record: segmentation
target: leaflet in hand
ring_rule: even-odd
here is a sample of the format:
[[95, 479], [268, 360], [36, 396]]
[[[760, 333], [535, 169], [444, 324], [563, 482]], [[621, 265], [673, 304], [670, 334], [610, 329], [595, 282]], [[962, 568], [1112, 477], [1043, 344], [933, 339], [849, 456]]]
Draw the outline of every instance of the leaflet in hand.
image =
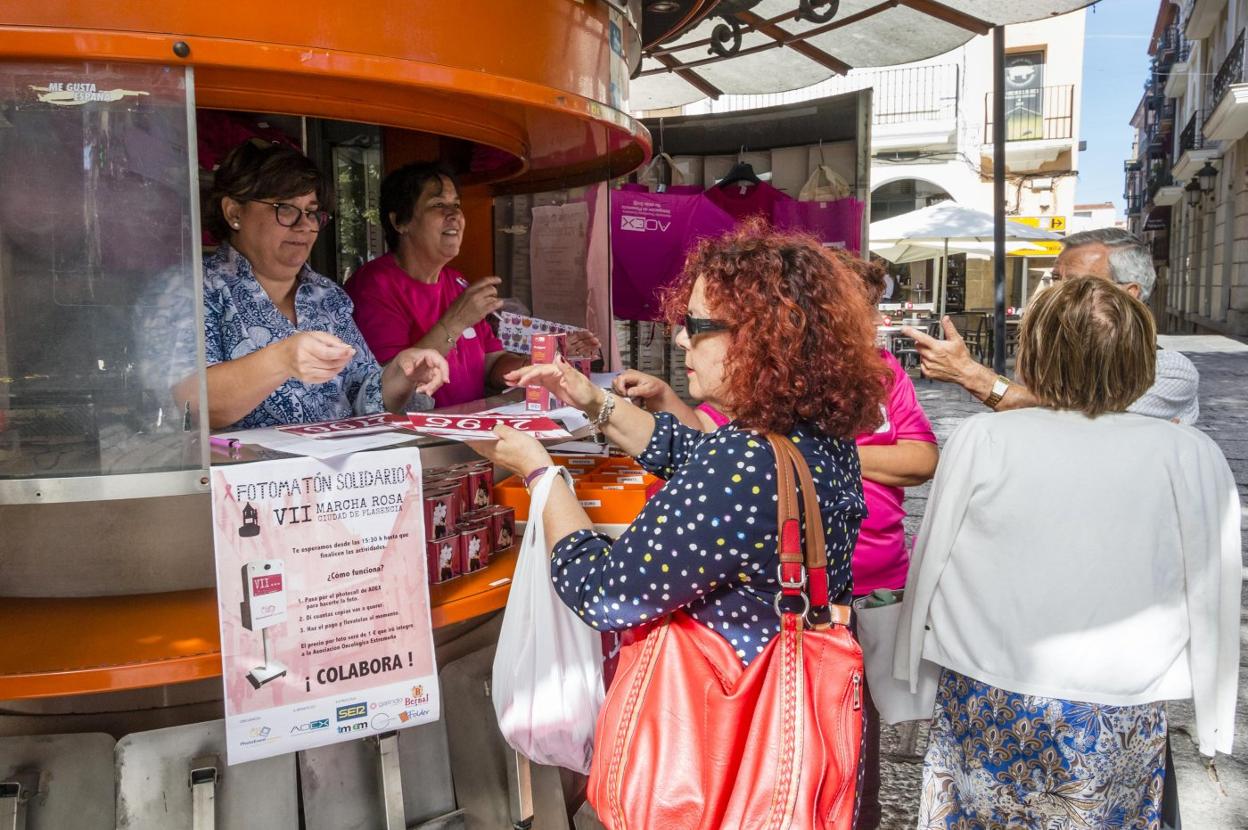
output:
[[507, 351], [520, 354], [529, 354], [531, 350], [531, 339], [534, 334], [556, 334], [580, 331], [580, 327], [546, 320], [530, 316], [524, 316], [509, 312], [501, 312], [498, 316], [499, 324], [498, 335]]
[[504, 425], [526, 433], [540, 440], [569, 440], [573, 435], [550, 417], [460, 415], [444, 415], [421, 413], [408, 413], [410, 428], [422, 434], [462, 441], [477, 440], [498, 440], [493, 430], [497, 425]]
[[276, 428], [282, 432], [307, 438], [333, 438], [349, 436], [358, 436], [373, 433], [388, 432], [408, 427], [408, 420], [405, 416], [386, 413], [379, 413], [371, 415], [353, 417], [313, 423], [280, 426]]

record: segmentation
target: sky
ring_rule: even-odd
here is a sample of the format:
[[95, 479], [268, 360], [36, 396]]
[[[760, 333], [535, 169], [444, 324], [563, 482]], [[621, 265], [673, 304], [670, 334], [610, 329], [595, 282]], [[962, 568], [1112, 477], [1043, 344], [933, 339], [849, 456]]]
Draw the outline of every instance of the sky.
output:
[[1081, 140], [1087, 141], [1087, 150], [1079, 154], [1076, 204], [1113, 201], [1121, 215], [1125, 205], [1122, 195], [1124, 187], [1123, 161], [1130, 155], [1134, 136], [1129, 121], [1142, 95], [1149, 64], [1147, 50], [1159, 4], [1156, 0], [1102, 0], [1087, 11], [1083, 77]]

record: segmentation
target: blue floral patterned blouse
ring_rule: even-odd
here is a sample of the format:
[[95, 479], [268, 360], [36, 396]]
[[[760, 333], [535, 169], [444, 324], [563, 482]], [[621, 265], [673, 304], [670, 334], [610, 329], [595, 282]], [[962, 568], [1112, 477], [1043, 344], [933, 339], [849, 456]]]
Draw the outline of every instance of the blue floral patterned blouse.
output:
[[[778, 585], [776, 460], [764, 436], [729, 424], [708, 435], [679, 423], [671, 414], [660, 413], [649, 445], [637, 459], [646, 469], [669, 480], [616, 542], [591, 530], [575, 531], [557, 542], [552, 549], [552, 578], [559, 597], [591, 626], [602, 631], [621, 631], [682, 608], [691, 616], [726, 638], [746, 664], [758, 655], [780, 628], [773, 604]], [[866, 515], [856, 443], [832, 438], [800, 423], [790, 435], [809, 465], [819, 498], [826, 540], [829, 594], [834, 599], [851, 585], [850, 564], [861, 521]]]
[[291, 377], [232, 428], [243, 429], [321, 421], [383, 411], [381, 369], [353, 320], [351, 300], [342, 288], [305, 264], [299, 274], [295, 300], [297, 328], [276, 307], [256, 279], [248, 260], [228, 244], [224, 244], [204, 259], [204, 307], [206, 364], [211, 365], [243, 357], [300, 331], [322, 331], [333, 335], [357, 349], [352, 360], [337, 377], [323, 384], [309, 385]]

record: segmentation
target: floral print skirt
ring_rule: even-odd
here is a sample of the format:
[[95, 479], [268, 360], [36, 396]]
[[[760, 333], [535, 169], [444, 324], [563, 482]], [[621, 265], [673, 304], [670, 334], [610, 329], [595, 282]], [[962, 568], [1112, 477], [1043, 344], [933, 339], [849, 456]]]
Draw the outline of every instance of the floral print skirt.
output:
[[1151, 829], [1159, 827], [1161, 795], [1163, 790], [1166, 720], [1163, 702], [1131, 706], [1112, 706], [1039, 697], [1005, 691], [946, 669], [942, 673], [924, 766], [919, 826], [920, 830], [990, 830], [1022, 828], [1029, 830], [1073, 830], [1078, 827], [1105, 830]]

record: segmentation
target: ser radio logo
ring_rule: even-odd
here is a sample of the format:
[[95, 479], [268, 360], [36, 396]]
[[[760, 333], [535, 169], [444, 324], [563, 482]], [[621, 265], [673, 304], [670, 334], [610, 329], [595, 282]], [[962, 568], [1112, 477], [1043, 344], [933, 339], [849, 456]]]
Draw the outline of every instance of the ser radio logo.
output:
[[336, 720], [339, 722], [365, 717], [368, 712], [368, 707], [366, 702], [359, 702], [336, 707]]

